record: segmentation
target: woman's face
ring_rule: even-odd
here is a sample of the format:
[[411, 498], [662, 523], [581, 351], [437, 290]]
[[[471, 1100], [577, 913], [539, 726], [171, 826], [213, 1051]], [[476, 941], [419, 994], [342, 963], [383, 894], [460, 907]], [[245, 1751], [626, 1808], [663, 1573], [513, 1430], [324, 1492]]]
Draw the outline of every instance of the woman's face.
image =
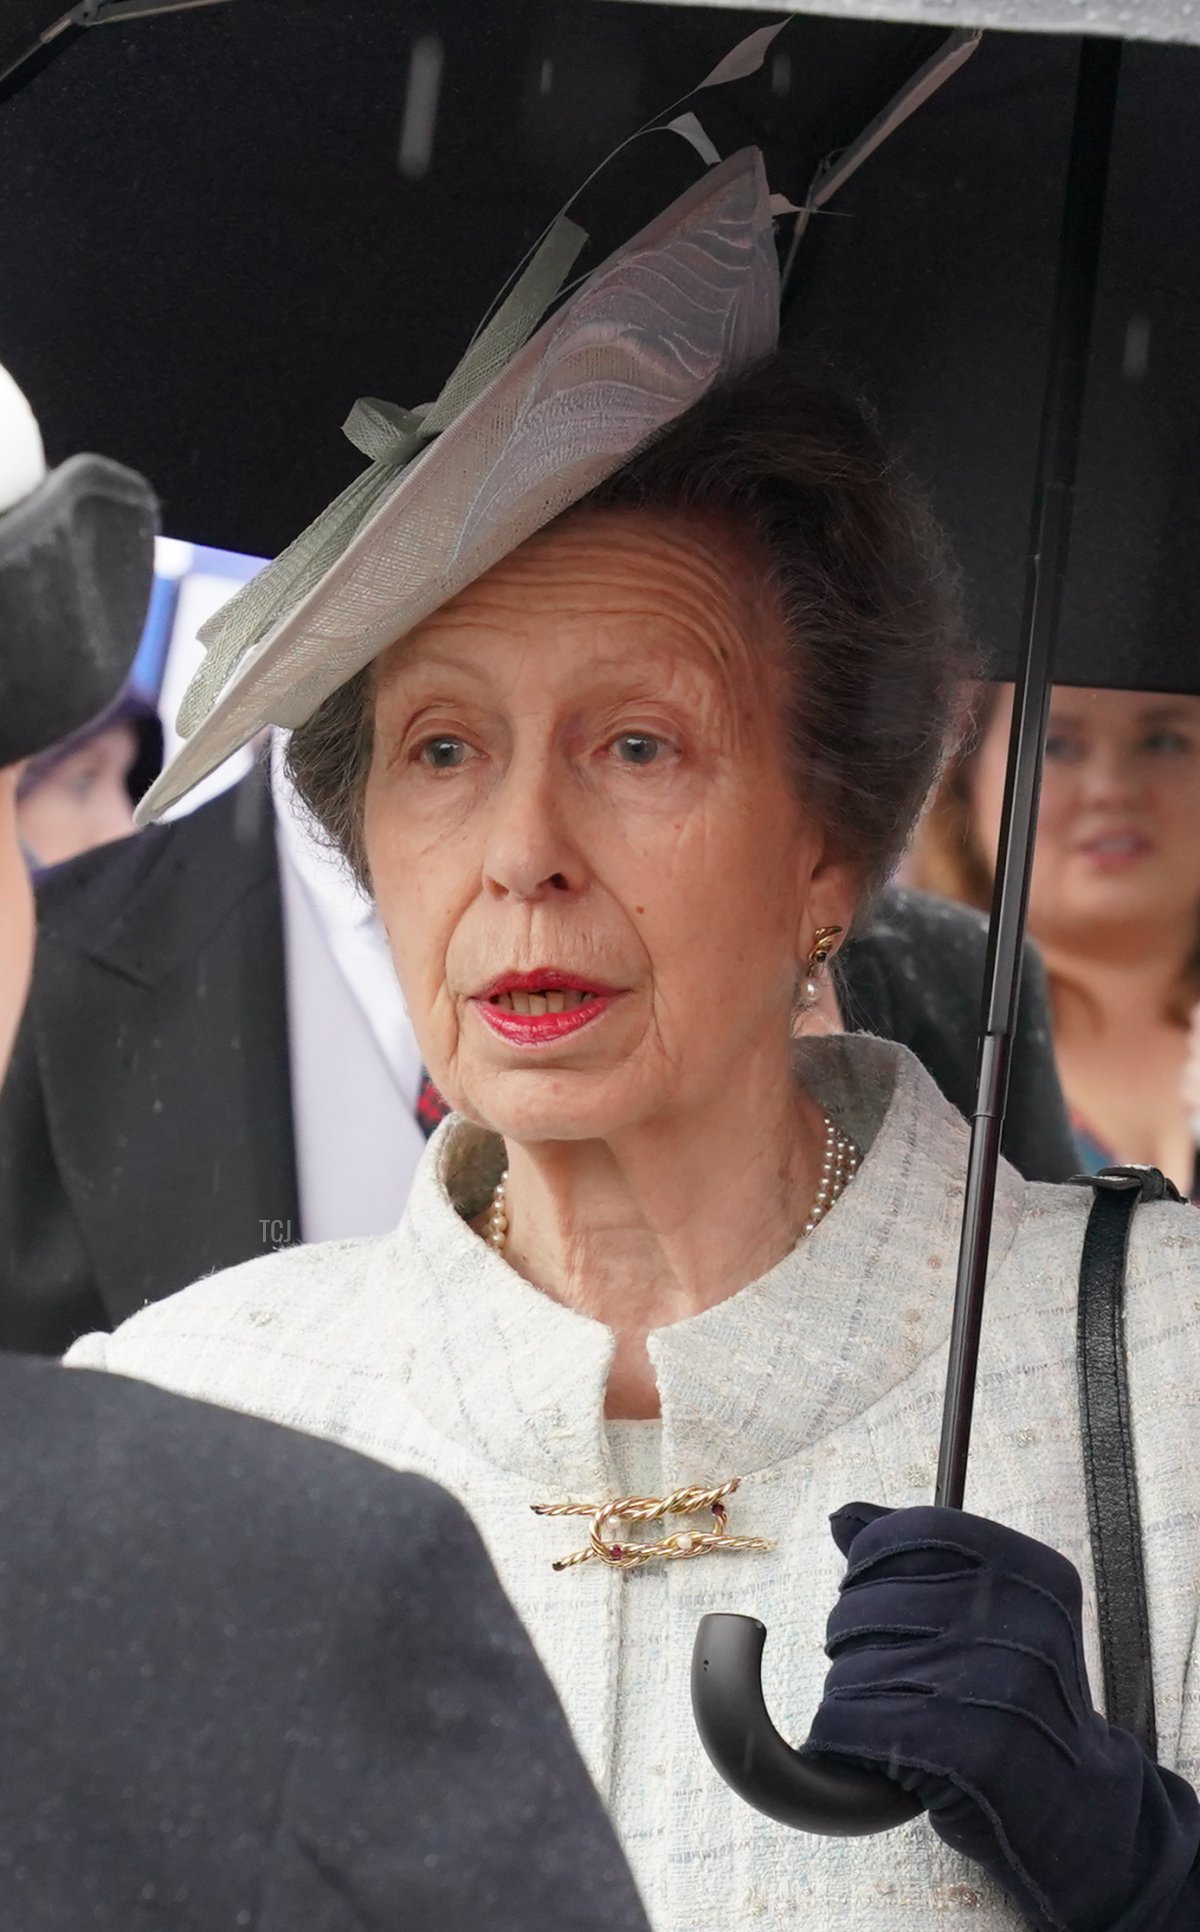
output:
[[[1052, 699], [1030, 901], [1030, 931], [1046, 945], [1104, 947], [1123, 938], [1153, 945], [1150, 934], [1178, 934], [1180, 943], [1190, 944], [1200, 903], [1200, 698], [1059, 687]], [[1003, 692], [972, 770], [972, 816], [981, 851], [993, 862], [999, 829], [1013, 693]]]
[[786, 1062], [793, 985], [818, 924], [848, 924], [854, 897], [848, 868], [832, 864], [786, 773], [779, 700], [777, 618], [756, 593], [754, 574], [724, 530], [646, 515], [587, 513], [568, 519], [521, 547], [385, 655], [377, 677], [374, 752], [366, 789], [364, 835], [375, 892], [418, 1038], [436, 1082], [454, 1107], [518, 1140], [602, 1137], [729, 1102], [731, 1090], [773, 1092]]
[[133, 724], [123, 721], [107, 726], [74, 751], [56, 762], [19, 802], [18, 819], [21, 841], [39, 866], [54, 865], [107, 842], [130, 835], [135, 828], [127, 780], [137, 757], [137, 739]]

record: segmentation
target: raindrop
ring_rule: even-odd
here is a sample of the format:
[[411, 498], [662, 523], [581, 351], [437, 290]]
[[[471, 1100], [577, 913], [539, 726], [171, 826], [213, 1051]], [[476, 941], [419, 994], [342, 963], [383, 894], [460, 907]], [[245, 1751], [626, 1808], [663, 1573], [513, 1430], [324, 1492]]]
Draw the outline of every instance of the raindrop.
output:
[[413, 43], [400, 141], [398, 162], [400, 174], [410, 179], [422, 178], [428, 171], [432, 155], [444, 54], [444, 46], [439, 36], [421, 36]]
[[1123, 360], [1123, 374], [1131, 381], [1143, 381], [1148, 373], [1151, 324], [1147, 315], [1135, 315], [1130, 318], [1126, 330]]
[[541, 63], [539, 81], [539, 93], [544, 97], [550, 93], [553, 83], [553, 60], [549, 58], [544, 58]]

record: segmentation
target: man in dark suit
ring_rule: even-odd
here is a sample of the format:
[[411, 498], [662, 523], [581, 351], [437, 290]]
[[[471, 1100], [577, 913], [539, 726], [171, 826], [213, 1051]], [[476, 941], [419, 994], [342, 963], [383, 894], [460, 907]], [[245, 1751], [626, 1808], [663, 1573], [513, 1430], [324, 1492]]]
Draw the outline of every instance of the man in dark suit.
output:
[[[0, 1285], [0, 1344], [29, 1352], [60, 1353], [81, 1333], [115, 1326], [145, 1303], [298, 1236], [302, 1230], [289, 1073], [289, 1010], [276, 830], [265, 772], [259, 771], [192, 814], [79, 858], [44, 877], [39, 892], [39, 946], [33, 988], [8, 1083], [0, 1094]], [[891, 891], [837, 959], [838, 997], [845, 1025], [897, 1039], [919, 1054], [954, 1104], [970, 1113], [987, 925], [981, 915], [909, 892]], [[1065, 1180], [1077, 1167], [1054, 1066], [1044, 974], [1028, 949], [1004, 1151], [1029, 1178]]]
[[263, 773], [257, 773], [191, 815], [82, 856], [45, 876], [39, 891], [39, 930], [34, 979], [0, 1107], [0, 1345], [57, 1355], [81, 1332], [116, 1326], [136, 1309], [205, 1275], [297, 1237], [299, 1211], [292, 1129], [280, 887], [271, 802]]

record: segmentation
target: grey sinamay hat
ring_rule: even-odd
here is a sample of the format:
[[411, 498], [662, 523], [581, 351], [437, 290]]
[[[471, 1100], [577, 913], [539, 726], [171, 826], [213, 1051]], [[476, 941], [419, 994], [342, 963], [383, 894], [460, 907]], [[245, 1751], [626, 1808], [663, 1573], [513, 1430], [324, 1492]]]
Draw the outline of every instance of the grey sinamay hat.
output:
[[767, 184], [758, 151], [746, 148], [708, 173], [600, 269], [522, 346], [519, 316], [565, 273], [585, 237], [566, 217], [556, 223], [518, 284], [428, 410], [412, 415], [372, 401], [356, 405], [347, 433], [372, 459], [370, 467], [306, 532], [206, 625], [207, 656], [186, 695], [178, 723], [188, 739], [142, 803], [139, 817], [153, 817], [266, 725], [299, 726], [336, 687], [618, 468], [641, 442], [683, 411], [717, 380], [772, 350], [778, 328], [778, 275]]

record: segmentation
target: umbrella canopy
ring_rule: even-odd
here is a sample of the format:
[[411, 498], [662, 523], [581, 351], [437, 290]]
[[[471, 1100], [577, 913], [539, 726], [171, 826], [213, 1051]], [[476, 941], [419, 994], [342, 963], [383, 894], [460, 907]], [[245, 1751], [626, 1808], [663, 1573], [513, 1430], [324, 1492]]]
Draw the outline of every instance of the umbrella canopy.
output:
[[[1016, 665], [1032, 485], [1078, 41], [987, 35], [972, 59], [845, 187], [834, 214], [812, 224], [797, 257], [785, 334], [795, 346], [824, 356], [866, 390], [929, 487], [963, 564], [972, 614], [994, 675], [1012, 677]], [[1171, 691], [1200, 689], [1195, 616], [1200, 609], [1200, 495], [1195, 486], [1195, 451], [1200, 443], [1200, 377], [1194, 352], [1200, 323], [1200, 49], [1128, 45], [1123, 55], [1080, 454], [1075, 516], [1055, 670], [1059, 682]]]
[[[361, 394], [415, 406], [437, 394], [489, 300], [565, 199], [628, 133], [705, 75], [756, 17], [580, 5], [571, 0], [395, 0], [232, 0], [227, 4], [64, 34], [54, 59], [16, 71], [0, 104], [0, 358], [35, 403], [51, 461], [81, 447], [99, 448], [154, 479], [169, 533], [217, 547], [273, 556], [361, 470], [363, 460], [339, 428]], [[61, 15], [61, 0], [21, 0], [24, 24]]]
[[[54, 61], [17, 71], [0, 106], [0, 357], [36, 399], [51, 460], [81, 446], [100, 448], [154, 479], [173, 535], [261, 555], [276, 554], [361, 468], [339, 427], [359, 394], [414, 405], [436, 394], [489, 298], [575, 185], [633, 127], [698, 81], [742, 32], [781, 16], [640, 0], [474, 0], [372, 0], [344, 10], [317, 0], [230, 0], [226, 4], [64, 34]], [[964, 564], [975, 623], [997, 675], [1012, 675], [1077, 41], [1026, 32], [994, 35], [812, 222], [795, 261], [785, 333], [863, 388], [930, 487]], [[1061, 680], [1189, 690], [1200, 676], [1191, 618], [1200, 590], [1200, 495], [1190, 487], [1200, 399], [1192, 349], [1200, 308], [1200, 50], [1150, 43], [1126, 51], [1059, 670]], [[824, 16], [797, 22], [802, 50], [772, 68], [781, 107], [802, 127], [811, 72], [853, 85], [874, 28], [848, 16], [888, 13], [945, 26], [990, 18], [980, 0], [881, 6], [823, 3]], [[1072, 27], [1198, 40], [1200, 11], [1186, 0], [1057, 7], [1014, 3], [990, 9], [1008, 25], [1047, 27], [1060, 12]], [[22, 30], [59, 15], [59, 0], [20, 0]]]

